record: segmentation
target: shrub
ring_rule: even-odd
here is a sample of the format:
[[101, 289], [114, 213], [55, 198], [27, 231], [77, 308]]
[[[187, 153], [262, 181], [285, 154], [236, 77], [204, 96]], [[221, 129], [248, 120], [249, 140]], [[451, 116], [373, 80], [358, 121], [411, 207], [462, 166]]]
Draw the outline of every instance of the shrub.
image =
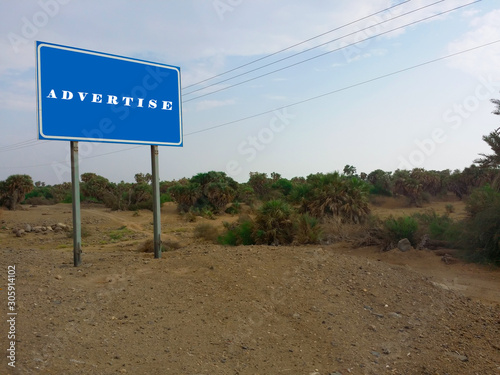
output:
[[470, 217], [474, 218], [477, 214], [488, 209], [493, 205], [497, 205], [500, 201], [500, 193], [492, 188], [488, 185], [475, 189], [472, 193], [467, 200], [466, 206], [466, 210]]
[[225, 233], [218, 237], [218, 242], [224, 245], [236, 246], [239, 245], [251, 245], [255, 244], [254, 233], [254, 225], [253, 221], [249, 218], [245, 217], [241, 217], [237, 222], [231, 224], [226, 222], [224, 224], [226, 231]]
[[231, 215], [239, 214], [241, 211], [241, 205], [238, 201], [234, 202], [224, 211], [227, 213]]
[[25, 200], [23, 203], [27, 204], [38, 205], [51, 205], [56, 203], [56, 202], [49, 186], [36, 186], [33, 190], [25, 195]]
[[205, 173], [199, 173], [193, 177], [187, 182], [178, 183], [168, 189], [168, 194], [178, 203], [178, 212], [185, 212], [191, 209], [201, 210], [206, 209], [216, 214], [224, 210], [227, 205], [235, 198], [238, 188], [238, 183], [223, 172], [218, 172], [212, 171]]
[[466, 208], [470, 217], [464, 221], [461, 244], [465, 252], [464, 256], [468, 259], [473, 261], [486, 262], [500, 265], [500, 193], [487, 186], [474, 190], [468, 200]]
[[467, 220], [462, 235], [462, 240], [461, 244], [464, 251], [464, 257], [469, 260], [479, 262], [493, 263], [500, 266], [500, 204], [497, 204], [479, 213], [473, 218]]
[[43, 196], [35, 196], [33, 197], [32, 197], [25, 199], [24, 204], [35, 205], [52, 205], [54, 204], [54, 200], [50, 200]]
[[408, 217], [400, 217], [396, 219], [392, 217], [384, 221], [384, 227], [388, 235], [388, 239], [393, 243], [397, 243], [401, 239], [407, 238], [413, 246], [416, 246], [416, 240], [415, 235], [418, 229], [418, 223], [416, 219], [412, 217], [406, 216]]
[[[160, 247], [162, 252], [176, 250], [182, 247], [179, 242], [171, 241], [162, 241]], [[154, 253], [154, 240], [152, 239], [148, 239], [140, 246], [139, 251], [142, 252], [150, 253]]]
[[255, 220], [256, 232], [256, 239], [257, 243], [271, 245], [288, 244], [293, 241], [294, 234], [292, 218], [293, 212], [292, 208], [287, 203], [280, 200], [272, 200], [263, 204], [259, 209]]
[[272, 189], [274, 189], [278, 191], [284, 196], [288, 196], [292, 190], [293, 186], [292, 182], [286, 179], [282, 178], [281, 178], [272, 184]]
[[10, 210], [15, 210], [17, 205], [25, 200], [25, 195], [32, 191], [34, 189], [34, 185], [31, 177], [27, 175], [11, 175], [4, 181], [0, 181], [0, 205], [4, 205]]
[[367, 179], [372, 185], [370, 189], [370, 194], [380, 195], [387, 196], [392, 196], [391, 189], [392, 191], [391, 180], [391, 172], [385, 172], [380, 169], [378, 169], [368, 174]]
[[219, 235], [219, 232], [215, 226], [209, 223], [201, 223], [195, 226], [194, 233], [195, 238], [199, 238], [208, 241], [215, 243], [217, 242], [217, 239]]
[[303, 214], [298, 217], [295, 224], [296, 226], [295, 233], [295, 240], [300, 244], [316, 244], [320, 242], [322, 235], [322, 229], [319, 224], [319, 220], [307, 214]]
[[268, 178], [267, 173], [250, 172], [250, 176], [248, 181], [248, 185], [253, 189], [253, 191], [257, 197], [262, 200], [267, 198], [271, 190], [272, 180]]
[[350, 177], [342, 176], [337, 173], [308, 175], [306, 184], [297, 186], [291, 194], [293, 201], [300, 199], [302, 211], [318, 218], [328, 217], [333, 217], [342, 222], [347, 223], [359, 223], [363, 221], [369, 213], [368, 199], [369, 185], [365, 182], [355, 177]]

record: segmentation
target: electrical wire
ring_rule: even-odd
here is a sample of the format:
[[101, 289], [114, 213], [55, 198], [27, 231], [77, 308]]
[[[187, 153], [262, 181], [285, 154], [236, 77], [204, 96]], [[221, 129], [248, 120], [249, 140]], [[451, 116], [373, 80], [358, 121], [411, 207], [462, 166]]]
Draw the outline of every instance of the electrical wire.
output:
[[252, 115], [236, 120], [231, 121], [187, 134], [185, 136], [193, 135], [229, 125], [246, 120], [257, 117], [283, 109], [291, 107], [308, 102], [327, 96], [372, 82], [398, 74], [443, 60], [465, 53], [485, 47], [500, 42], [500, 39], [495, 41], [458, 52], [428, 61], [402, 69], [386, 74], [338, 89], [312, 97], [296, 102]]
[[[411, 2], [413, 0], [405, 0], [405, 1], [363, 17], [340, 26], [310, 38], [289, 46], [280, 50], [274, 52], [262, 57], [236, 67], [226, 71], [192, 84], [183, 87], [183, 90], [200, 84], [229, 73], [250, 65], [286, 51], [303, 44], [331, 33], [337, 31], [374, 16], [391, 10], [404, 4]], [[440, 0], [439, 2], [446, 1], [444, 0]]]
[[[305, 53], [329, 44], [333, 42], [338, 41], [344, 38], [355, 35], [372, 28], [405, 16], [435, 5], [446, 0], [439, 0], [435, 2], [410, 11], [386, 20], [377, 23], [364, 28], [344, 35], [340, 37], [335, 38], [328, 41], [312, 47], [306, 49], [288, 56], [247, 71], [231, 77], [206, 86], [183, 94], [182, 96], [188, 95], [208, 88], [234, 79], [248, 74], [278, 63]], [[357, 43], [361, 43], [367, 40], [366, 38], [365, 40], [356, 42]], [[347, 45], [340, 48], [344, 48], [351, 45]], [[390, 31], [397, 30], [395, 29]], [[379, 34], [378, 36], [383, 34]]]
[[389, 33], [408, 26], [414, 25], [419, 23], [441, 15], [446, 14], [459, 9], [472, 5], [483, 0], [476, 0], [470, 3], [456, 7], [446, 11], [430, 16], [424, 18], [384, 32], [368, 37], [360, 41], [343, 46], [330, 51], [325, 52], [316, 56], [300, 61], [258, 76], [245, 80], [235, 84], [212, 91], [209, 93], [203, 94], [187, 100], [184, 100], [183, 103], [185, 103], [204, 97], [211, 95], [215, 93], [229, 89], [252, 81], [275, 73], [304, 63], [332, 53], [337, 52], [343, 49], [366, 41]]
[[29, 140], [23, 141], [16, 143], [0, 147], [0, 152], [13, 151], [27, 147], [30, 147], [48, 142], [49, 141], [43, 141], [41, 142], [36, 139], [31, 139]]

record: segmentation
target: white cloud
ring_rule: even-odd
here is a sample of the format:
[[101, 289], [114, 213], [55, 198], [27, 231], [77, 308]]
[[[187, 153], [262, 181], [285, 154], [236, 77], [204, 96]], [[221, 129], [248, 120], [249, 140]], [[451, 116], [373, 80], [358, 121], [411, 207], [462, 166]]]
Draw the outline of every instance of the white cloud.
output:
[[207, 100], [201, 101], [196, 105], [196, 109], [197, 111], [201, 111], [225, 106], [233, 105], [235, 104], [235, 100], [230, 99], [228, 100]]
[[[476, 17], [470, 21], [471, 30], [449, 44], [448, 49], [448, 53], [455, 53], [489, 43], [496, 41], [500, 41], [500, 30], [498, 26], [500, 23], [500, 10], [494, 10], [482, 16]], [[461, 55], [449, 61], [449, 65], [455, 68], [459, 69], [475, 76], [482, 75], [490, 75], [499, 77], [500, 55], [500, 42], [481, 48]]]

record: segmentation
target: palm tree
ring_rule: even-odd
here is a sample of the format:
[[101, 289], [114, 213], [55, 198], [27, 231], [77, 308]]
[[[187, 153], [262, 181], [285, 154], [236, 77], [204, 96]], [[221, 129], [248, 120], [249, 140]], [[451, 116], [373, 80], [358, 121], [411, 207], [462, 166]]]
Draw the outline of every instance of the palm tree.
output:
[[490, 147], [494, 153], [492, 155], [480, 154], [483, 158], [480, 158], [473, 161], [477, 164], [484, 168], [493, 168], [497, 169], [500, 165], [500, 127], [492, 132], [488, 135], [482, 137], [483, 141], [485, 141]]
[[4, 181], [0, 185], [0, 201], [6, 205], [8, 209], [12, 210], [16, 210], [16, 205], [24, 200], [26, 194], [32, 191], [34, 187], [33, 181], [31, 177], [27, 175], [11, 175]]
[[[496, 170], [500, 170], [500, 128], [497, 128], [489, 134], [481, 138], [489, 145], [493, 152], [491, 155], [479, 154], [483, 157], [475, 160], [474, 159], [474, 163], [479, 164], [480, 167], [484, 168], [488, 168]], [[496, 115], [500, 115], [500, 100], [496, 99], [492, 99], [491, 102], [497, 107], [491, 112]], [[496, 188], [500, 188], [500, 174], [497, 173], [496, 177], [494, 179], [493, 184]]]

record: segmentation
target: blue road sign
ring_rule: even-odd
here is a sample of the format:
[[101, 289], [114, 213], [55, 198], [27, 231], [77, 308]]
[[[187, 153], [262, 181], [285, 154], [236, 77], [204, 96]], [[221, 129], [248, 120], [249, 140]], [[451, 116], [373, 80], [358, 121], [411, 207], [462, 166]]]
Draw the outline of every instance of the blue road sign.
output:
[[168, 65], [42, 42], [36, 42], [37, 78], [37, 110], [39, 139], [123, 143], [174, 146], [182, 146], [183, 140], [180, 68]]

